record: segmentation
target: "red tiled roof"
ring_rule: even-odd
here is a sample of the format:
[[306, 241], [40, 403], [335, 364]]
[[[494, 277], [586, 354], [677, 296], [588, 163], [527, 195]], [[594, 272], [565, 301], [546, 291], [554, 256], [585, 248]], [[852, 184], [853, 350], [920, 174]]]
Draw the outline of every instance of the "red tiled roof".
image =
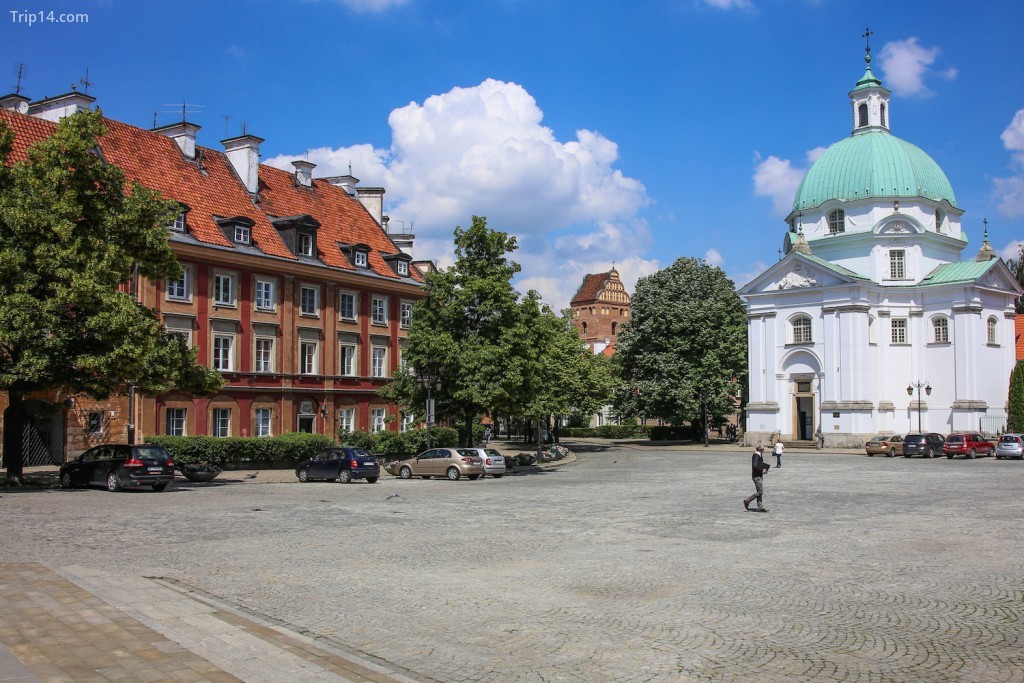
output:
[[[187, 223], [190, 234], [200, 242], [230, 248], [234, 246], [220, 230], [215, 218], [242, 216], [253, 221], [252, 236], [254, 244], [268, 255], [295, 260], [295, 255], [287, 248], [268, 216], [310, 215], [321, 224], [318, 234], [318, 244], [321, 260], [328, 266], [349, 270], [354, 269], [336, 244], [367, 244], [370, 248], [369, 265], [377, 275], [398, 279], [396, 272], [382, 259], [382, 254], [396, 254], [401, 252], [356, 198], [351, 197], [342, 189], [323, 181], [315, 181], [312, 188], [296, 186], [293, 174], [268, 166], [260, 165], [260, 204], [256, 206], [223, 152], [196, 146], [199, 162], [184, 157], [174, 140], [166, 136], [110, 119], [104, 119], [108, 132], [99, 142], [105, 160], [123, 169], [127, 180], [161, 192], [166, 197], [188, 206]], [[16, 135], [9, 163], [27, 160], [27, 147], [52, 135], [56, 128], [55, 123], [6, 110], [0, 110], [0, 118]], [[417, 271], [410, 267], [410, 278], [422, 281]]]
[[604, 287], [611, 273], [587, 274], [583, 282], [572, 299], [570, 305], [592, 301], [595, 301]]
[[1016, 361], [1020, 361], [1024, 360], [1024, 316], [1018, 315], [1014, 318], [1015, 324]]

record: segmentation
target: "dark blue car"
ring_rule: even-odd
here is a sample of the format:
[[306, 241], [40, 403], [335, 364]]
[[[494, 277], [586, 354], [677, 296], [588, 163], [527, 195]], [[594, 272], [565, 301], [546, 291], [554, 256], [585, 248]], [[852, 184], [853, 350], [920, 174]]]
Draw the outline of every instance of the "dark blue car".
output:
[[377, 457], [360, 448], [344, 447], [334, 447], [321, 452], [312, 458], [298, 464], [295, 471], [299, 481], [326, 480], [348, 483], [355, 479], [365, 479], [369, 483], [376, 483], [380, 475], [380, 467]]

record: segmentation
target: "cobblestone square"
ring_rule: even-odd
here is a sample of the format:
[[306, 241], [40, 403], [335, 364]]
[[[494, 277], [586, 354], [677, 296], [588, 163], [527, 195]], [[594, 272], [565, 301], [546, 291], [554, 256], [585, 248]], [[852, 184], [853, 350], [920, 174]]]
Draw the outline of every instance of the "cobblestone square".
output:
[[163, 493], [90, 490], [7, 490], [0, 499], [6, 526], [0, 561], [88, 567], [135, 576], [156, 577], [229, 604], [343, 651], [386, 664], [411, 679], [426, 681], [1024, 681], [1024, 558], [1020, 490], [1024, 469], [1020, 461], [868, 458], [862, 455], [787, 451], [780, 471], [773, 467], [765, 481], [767, 514], [746, 513], [740, 500], [753, 491], [747, 451], [580, 445], [577, 461], [556, 468], [475, 481], [405, 481], [387, 476], [376, 484], [287, 483], [176, 487]]

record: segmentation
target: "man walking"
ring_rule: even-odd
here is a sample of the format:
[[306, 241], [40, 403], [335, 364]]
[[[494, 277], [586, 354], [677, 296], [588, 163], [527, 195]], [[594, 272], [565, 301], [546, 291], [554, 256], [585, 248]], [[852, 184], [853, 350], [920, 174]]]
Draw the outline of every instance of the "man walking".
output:
[[777, 441], [774, 447], [774, 454], [777, 460], [776, 467], [781, 469], [781, 459], [784, 449], [783, 443], [781, 441]]
[[752, 477], [755, 488], [755, 493], [743, 500], [744, 509], [749, 510], [750, 503], [756, 498], [757, 502], [757, 512], [768, 512], [767, 508], [763, 507], [762, 496], [763, 498], [763, 476], [770, 468], [770, 464], [764, 463], [762, 455], [764, 447], [758, 444], [752, 456]]

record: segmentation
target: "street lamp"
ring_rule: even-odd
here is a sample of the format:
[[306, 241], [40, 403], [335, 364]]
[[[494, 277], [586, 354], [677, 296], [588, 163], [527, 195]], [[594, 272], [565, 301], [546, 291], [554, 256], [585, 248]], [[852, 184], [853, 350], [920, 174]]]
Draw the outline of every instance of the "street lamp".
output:
[[921, 390], [923, 387], [929, 397], [933, 389], [927, 381], [922, 381], [908, 383], [907, 392], [909, 396], [913, 396], [915, 388], [917, 392], [918, 431], [918, 433], [923, 433], [921, 421]]
[[424, 375], [416, 377], [416, 386], [422, 390], [425, 389], [427, 393], [426, 406], [426, 435], [427, 449], [431, 449], [430, 429], [434, 422], [435, 416], [435, 403], [431, 393], [433, 389], [440, 391], [442, 382], [438, 379], [428, 375]]

